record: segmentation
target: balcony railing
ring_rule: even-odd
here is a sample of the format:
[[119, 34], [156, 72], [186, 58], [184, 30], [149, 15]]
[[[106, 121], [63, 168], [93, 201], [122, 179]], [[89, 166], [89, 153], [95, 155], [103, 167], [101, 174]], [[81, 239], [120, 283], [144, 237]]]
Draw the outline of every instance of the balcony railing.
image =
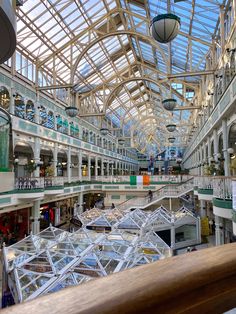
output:
[[212, 180], [213, 182], [213, 193], [214, 197], [222, 199], [232, 199], [232, 178], [228, 177], [217, 177]]
[[39, 189], [43, 189], [44, 187], [44, 178], [42, 177], [19, 177], [15, 179], [15, 188], [19, 190], [24, 190]]
[[36, 314], [51, 313], [63, 314], [66, 313], [74, 314], [85, 313], [91, 313], [95, 314], [102, 313], [113, 314], [124, 313], [128, 314], [157, 313], [173, 314], [174, 313], [209, 313], [220, 314], [236, 307], [236, 243], [233, 243], [164, 259], [147, 265], [141, 266], [118, 273], [89, 282], [76, 287], [71, 287], [49, 295], [2, 310], [2, 314], [19, 314], [32, 313]]

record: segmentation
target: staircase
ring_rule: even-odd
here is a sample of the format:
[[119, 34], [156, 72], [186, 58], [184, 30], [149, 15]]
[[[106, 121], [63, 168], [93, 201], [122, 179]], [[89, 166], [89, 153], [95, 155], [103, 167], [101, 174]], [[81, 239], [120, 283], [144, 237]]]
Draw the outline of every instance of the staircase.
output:
[[116, 208], [123, 211], [125, 210], [129, 210], [132, 208], [140, 208], [144, 209], [149, 207], [150, 206], [155, 204], [161, 200], [165, 198], [178, 198], [193, 190], [194, 185], [193, 178], [192, 178], [187, 181], [183, 183], [176, 185], [169, 185], [165, 186], [157, 191], [153, 193], [153, 197], [151, 201], [150, 200], [148, 196], [144, 197], [135, 197], [120, 204], [120, 205], [116, 206]]

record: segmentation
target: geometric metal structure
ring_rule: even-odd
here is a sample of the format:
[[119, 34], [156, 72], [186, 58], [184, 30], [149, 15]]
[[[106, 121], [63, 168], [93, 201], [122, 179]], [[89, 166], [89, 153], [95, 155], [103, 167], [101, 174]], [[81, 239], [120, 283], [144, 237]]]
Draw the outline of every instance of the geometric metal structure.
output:
[[173, 14], [160, 14], [153, 19], [150, 26], [150, 32], [153, 38], [157, 41], [161, 43], [167, 43], [171, 41], [177, 36], [180, 26], [180, 18]]

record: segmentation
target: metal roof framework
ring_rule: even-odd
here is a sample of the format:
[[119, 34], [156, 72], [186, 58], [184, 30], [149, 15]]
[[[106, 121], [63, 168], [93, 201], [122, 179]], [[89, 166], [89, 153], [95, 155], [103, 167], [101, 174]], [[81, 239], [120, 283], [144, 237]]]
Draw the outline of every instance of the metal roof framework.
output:
[[[135, 147], [147, 151], [156, 146], [159, 150], [169, 145], [167, 139], [169, 135], [164, 128], [163, 119], [168, 123], [175, 123], [179, 126], [177, 136], [177, 145], [186, 145], [186, 138], [178, 135], [189, 134], [189, 125], [194, 124], [198, 109], [191, 110], [188, 106], [193, 104], [199, 106], [198, 99], [200, 77], [205, 69], [205, 60], [211, 46], [217, 42], [219, 38], [218, 27], [220, 6], [226, 5], [226, 0], [188, 0], [184, 1], [144, 0], [75, 0], [39, 0], [35, 1], [25, 0], [23, 6], [17, 9], [18, 25], [18, 42], [17, 49], [29, 62], [23, 62], [17, 67], [23, 69], [35, 66], [34, 77], [37, 86], [46, 89], [48, 93], [55, 96], [56, 91], [51, 89], [50, 86], [58, 87], [71, 86], [77, 94], [77, 99], [81, 113], [104, 113], [107, 117], [117, 127], [124, 126], [122, 134], [129, 137], [132, 125], [138, 124], [137, 132], [143, 134], [134, 138], [136, 142]], [[157, 15], [167, 12], [172, 12], [181, 18], [181, 28], [177, 37], [170, 44], [161, 44], [154, 41], [149, 34], [149, 27], [151, 19]], [[162, 108], [161, 100], [170, 96], [176, 99], [179, 107], [187, 107], [190, 109], [174, 111], [171, 115]], [[140, 138], [151, 138], [152, 145], [142, 147]], [[104, 111], [107, 98], [115, 90], [108, 108]], [[143, 81], [143, 76], [161, 83], [155, 85], [150, 81]], [[140, 80], [127, 82], [127, 78], [140, 78]], [[66, 96], [69, 92], [64, 89]], [[68, 97], [64, 97], [68, 102]]]

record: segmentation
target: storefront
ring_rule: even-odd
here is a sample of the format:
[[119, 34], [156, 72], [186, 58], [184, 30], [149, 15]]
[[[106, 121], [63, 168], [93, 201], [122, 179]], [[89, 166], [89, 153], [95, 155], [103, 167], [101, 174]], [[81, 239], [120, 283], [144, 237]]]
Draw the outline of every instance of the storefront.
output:
[[22, 239], [27, 235], [29, 234], [29, 217], [30, 209], [28, 208], [23, 208], [25, 209], [20, 209], [15, 211], [11, 211], [7, 213], [0, 214], [0, 243], [2, 247], [2, 245], [4, 241], [6, 245], [10, 245]]
[[59, 201], [42, 204], [40, 208], [40, 230], [42, 230], [46, 228], [51, 224], [57, 227], [62, 225], [68, 222], [74, 214], [74, 204], [78, 202], [78, 197], [74, 197], [63, 200], [59, 200]]

